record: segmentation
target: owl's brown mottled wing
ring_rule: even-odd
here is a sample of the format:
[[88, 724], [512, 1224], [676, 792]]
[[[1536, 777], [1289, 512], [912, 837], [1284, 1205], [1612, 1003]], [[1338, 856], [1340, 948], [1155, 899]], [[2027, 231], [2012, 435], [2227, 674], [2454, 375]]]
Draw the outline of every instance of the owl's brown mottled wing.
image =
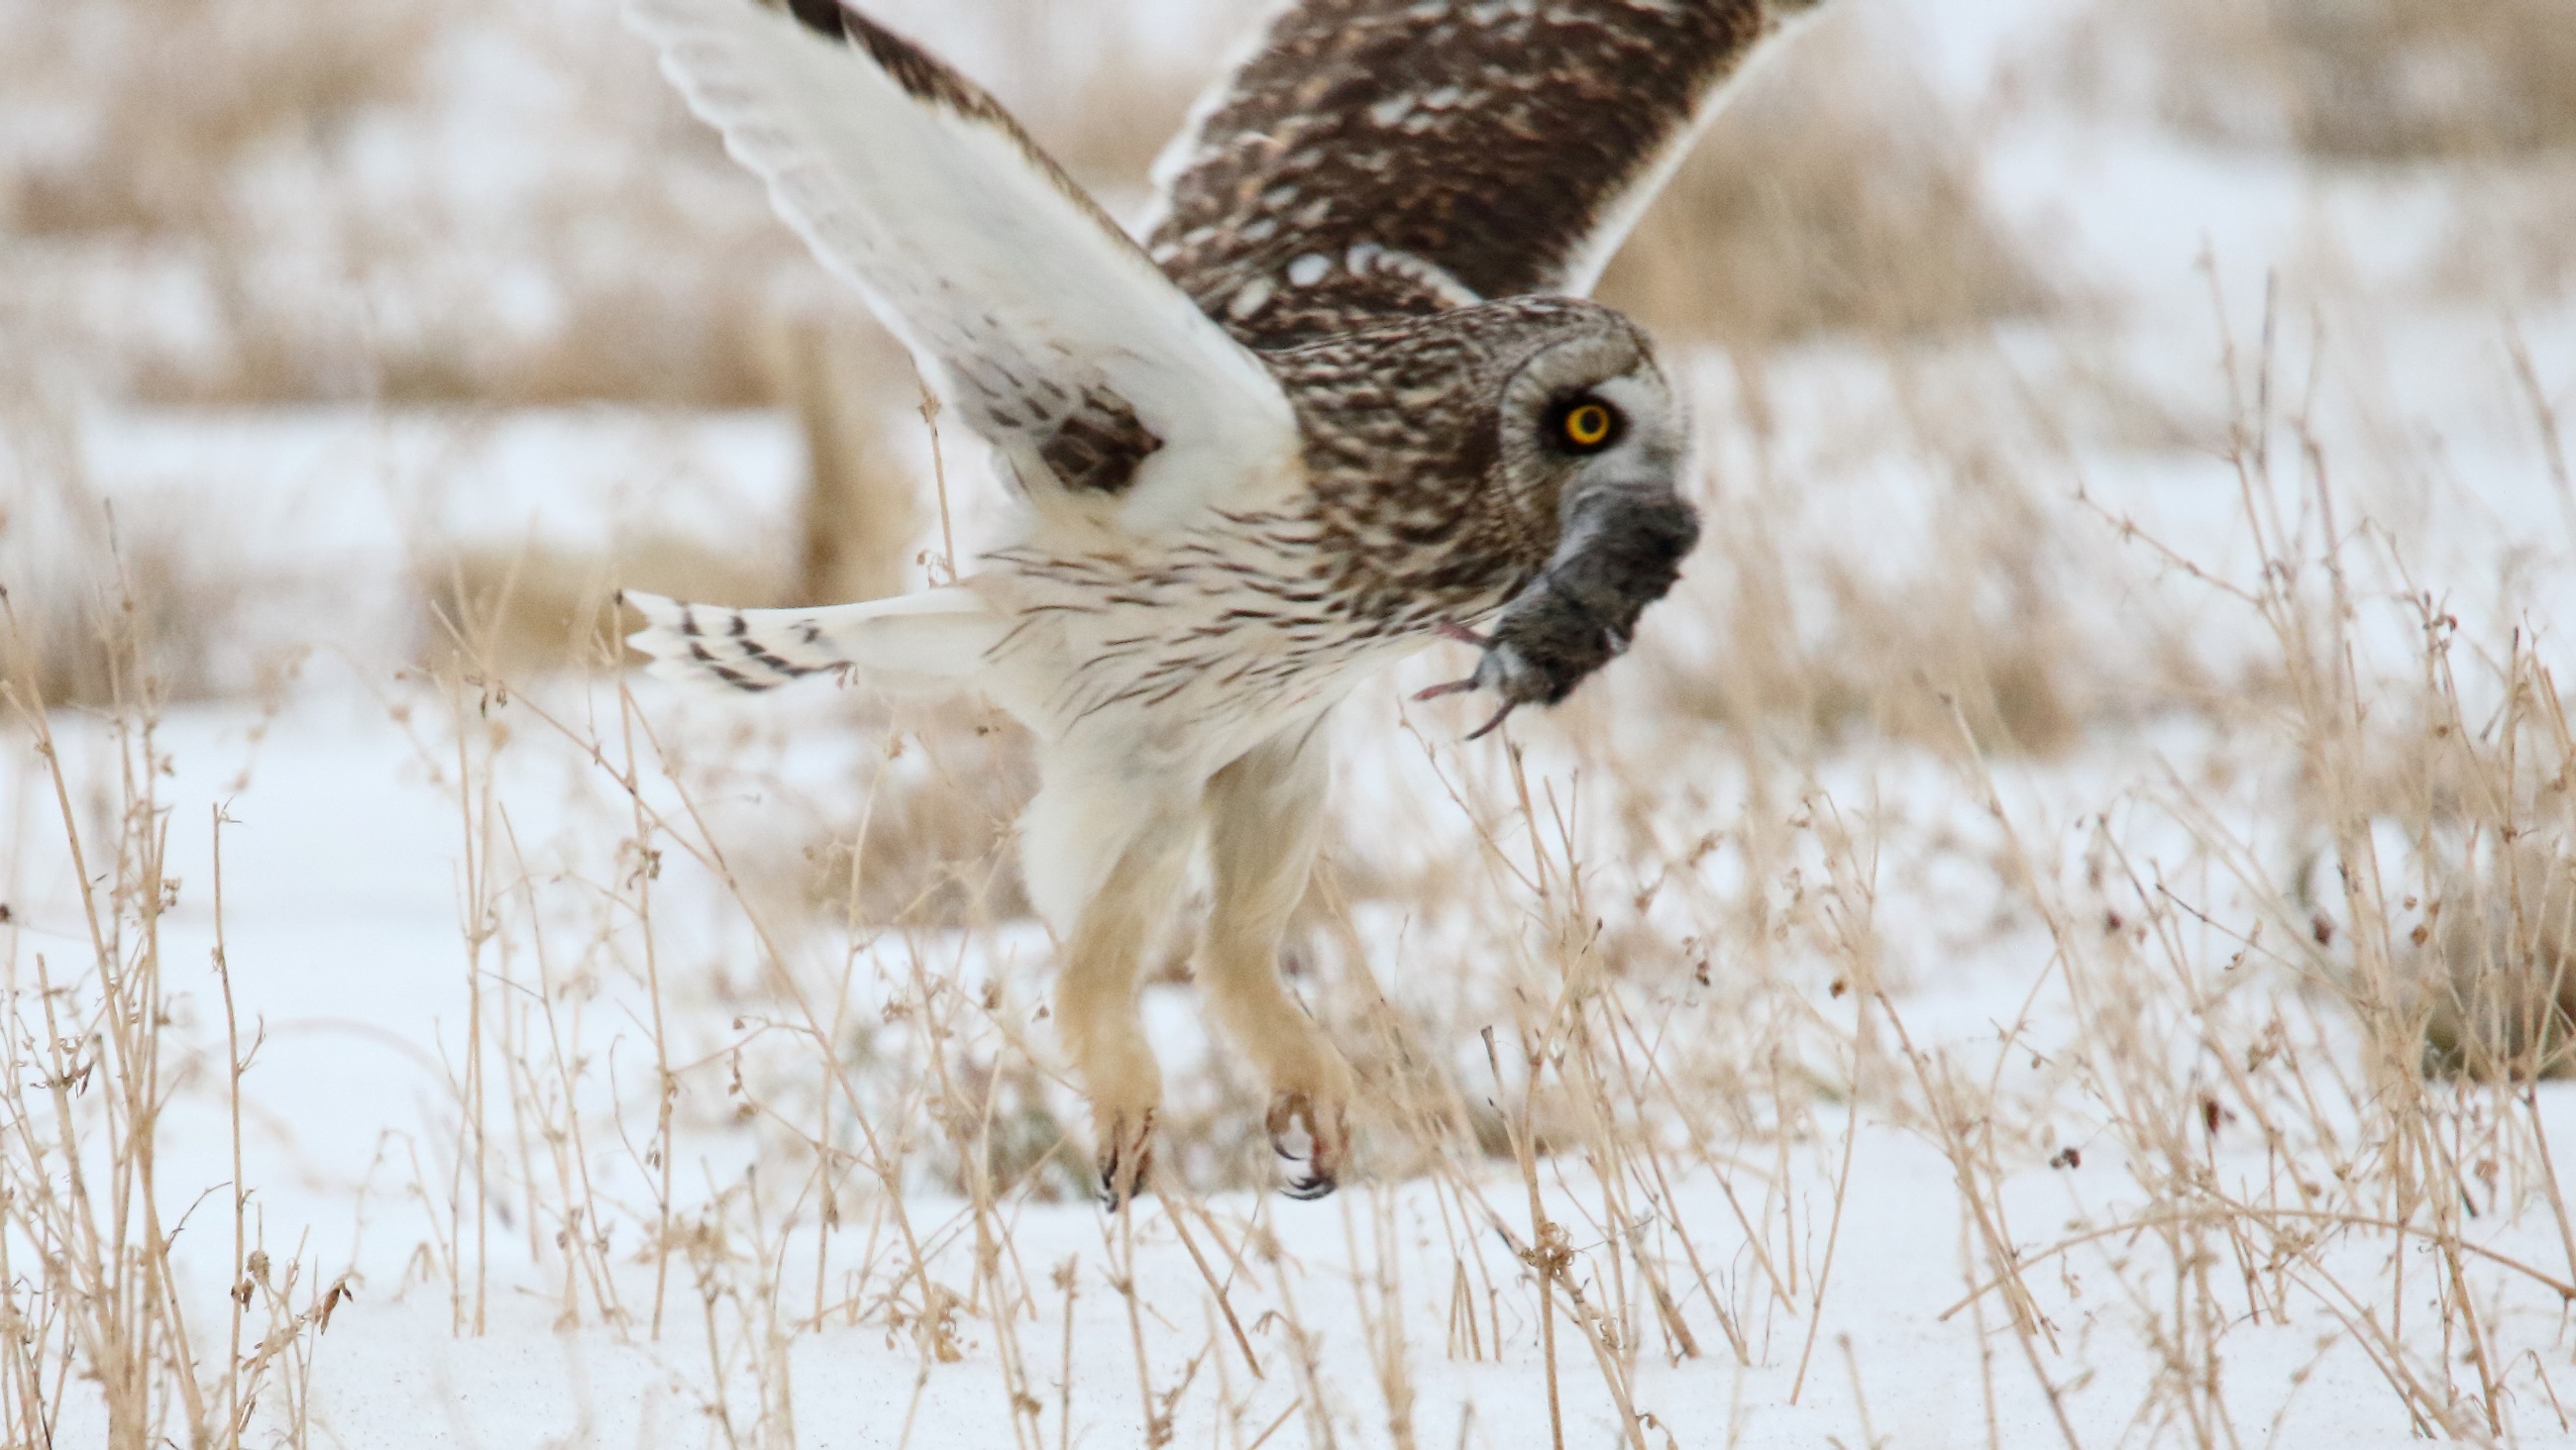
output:
[[1147, 241], [1154, 258], [1210, 313], [1248, 343], [1278, 347], [1349, 328], [1356, 322], [1530, 292], [1585, 293], [1745, 60], [1785, 20], [1815, 9], [1819, 0], [1296, 0], [1275, 18], [1249, 60], [1212, 90], [1156, 171], [1168, 209]]

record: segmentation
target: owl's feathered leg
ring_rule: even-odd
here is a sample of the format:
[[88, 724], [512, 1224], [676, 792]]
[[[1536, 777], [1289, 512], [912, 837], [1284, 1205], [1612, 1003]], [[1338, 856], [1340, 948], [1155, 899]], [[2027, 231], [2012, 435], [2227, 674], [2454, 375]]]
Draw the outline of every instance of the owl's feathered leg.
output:
[[1275, 738], [1230, 764], [1210, 780], [1204, 798], [1215, 893], [1200, 952], [1200, 980], [1210, 1008], [1232, 1040], [1262, 1071], [1274, 1094], [1267, 1119], [1275, 1150], [1295, 1165], [1285, 1191], [1308, 1200], [1332, 1192], [1346, 1163], [1349, 1143], [1347, 1112], [1354, 1083], [1350, 1068], [1278, 977], [1278, 950], [1291, 916], [1306, 891], [1319, 843], [1329, 758], [1320, 721]]
[[1139, 978], [1143, 957], [1174, 908], [1196, 833], [1189, 793], [1115, 773], [1087, 774], [1048, 761], [1048, 782], [1022, 817], [1022, 855], [1032, 900], [1057, 934], [1063, 953], [1053, 1012], [1057, 1034], [1091, 1104], [1103, 1189], [1109, 1208], [1121, 1208], [1147, 1182], [1161, 1078], [1139, 1014]]

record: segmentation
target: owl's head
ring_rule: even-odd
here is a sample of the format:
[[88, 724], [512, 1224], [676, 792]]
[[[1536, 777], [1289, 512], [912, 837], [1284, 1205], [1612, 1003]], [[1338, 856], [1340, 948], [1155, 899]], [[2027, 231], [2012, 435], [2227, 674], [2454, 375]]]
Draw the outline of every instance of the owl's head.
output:
[[1476, 334], [1483, 376], [1473, 382], [1489, 401], [1475, 425], [1490, 430], [1491, 463], [1482, 471], [1490, 506], [1509, 516], [1522, 541], [1517, 586], [1495, 618], [1476, 672], [1457, 687], [1495, 690], [1504, 704], [1494, 724], [1522, 703], [1554, 704], [1628, 647], [1642, 611], [1669, 591], [1699, 533], [1697, 514], [1680, 492], [1687, 451], [1684, 421], [1643, 332], [1618, 313], [1596, 304], [1565, 298], [1524, 298], [1463, 310], [1452, 318]]
[[1441, 542], [1513, 554], [1507, 576], [1524, 580], [1555, 548], [1575, 500], [1606, 487], [1677, 489], [1686, 449], [1685, 426], [1646, 335], [1622, 314], [1596, 303], [1568, 297], [1522, 296], [1406, 319], [1267, 355], [1299, 409], [1315, 483], [1383, 519], [1424, 511], [1447, 524]]
[[1605, 489], [1677, 494], [1686, 450], [1685, 426], [1647, 338], [1631, 321], [1609, 308], [1574, 298], [1528, 298], [1476, 308], [1488, 355], [1483, 385], [1496, 404], [1488, 419], [1498, 460], [1491, 476], [1505, 503], [1551, 553], [1570, 525], [1578, 502]]
[[1307, 438], [1309, 480], [1349, 551], [1390, 585], [1382, 597], [1421, 628], [1459, 627], [1501, 611], [1480, 680], [1510, 701], [1553, 703], [1626, 646], [1640, 611], [1668, 591], [1697, 535], [1697, 516], [1680, 494], [1686, 447], [1685, 425], [1645, 334], [1621, 314], [1588, 300], [1518, 296], [1408, 319], [1267, 356], [1296, 401]]

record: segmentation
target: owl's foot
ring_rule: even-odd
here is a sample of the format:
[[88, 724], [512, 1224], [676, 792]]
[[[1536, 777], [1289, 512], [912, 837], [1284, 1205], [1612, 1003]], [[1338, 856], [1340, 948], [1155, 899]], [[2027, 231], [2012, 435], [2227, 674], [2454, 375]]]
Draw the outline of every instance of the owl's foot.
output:
[[1155, 1111], [1149, 1108], [1138, 1113], [1117, 1115], [1104, 1123], [1097, 1160], [1106, 1211], [1121, 1212], [1148, 1183], [1152, 1160]]
[[[1416, 693], [1412, 698], [1419, 703], [1481, 688], [1485, 682], [1482, 670], [1467, 678], [1432, 686]], [[1490, 647], [1490, 640], [1485, 636], [1453, 622], [1444, 621], [1433, 625], [1432, 631], [1437, 637], [1483, 650]]]
[[1282, 1191], [1298, 1200], [1317, 1200], [1333, 1192], [1347, 1163], [1350, 1141], [1345, 1109], [1339, 1101], [1320, 1102], [1316, 1096], [1303, 1091], [1285, 1091], [1274, 1097], [1267, 1113], [1267, 1125], [1275, 1153], [1292, 1166]]
[[[1434, 686], [1416, 693], [1413, 698], [1419, 703], [1455, 694], [1469, 692], [1481, 687], [1481, 680], [1472, 676], [1465, 679]], [[1479, 739], [1499, 728], [1517, 707], [1518, 701], [1506, 701], [1486, 723], [1465, 736], [1464, 740], [1473, 741]]]
[[1496, 643], [1489, 637], [1451, 622], [1442, 622], [1433, 626], [1433, 632], [1443, 638], [1487, 651], [1474, 673], [1465, 678], [1432, 686], [1416, 693], [1412, 698], [1419, 703], [1487, 688], [1501, 689], [1505, 696], [1503, 704], [1488, 721], [1465, 737], [1469, 741], [1479, 739], [1499, 728], [1523, 700], [1512, 688], [1514, 672], [1510, 666], [1510, 656], [1504, 656], [1502, 667], [1497, 669]]

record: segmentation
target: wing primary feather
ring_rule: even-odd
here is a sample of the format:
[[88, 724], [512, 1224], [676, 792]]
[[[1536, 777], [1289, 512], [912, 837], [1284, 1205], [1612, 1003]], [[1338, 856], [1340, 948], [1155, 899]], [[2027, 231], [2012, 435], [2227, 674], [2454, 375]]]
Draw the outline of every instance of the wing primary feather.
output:
[[1395, 316], [1436, 314], [1469, 299], [1585, 290], [1745, 64], [1786, 24], [1822, 8], [1822, 0], [1557, 0], [1472, 4], [1427, 0], [1293, 0], [1273, 16], [1254, 52], [1196, 105], [1189, 125], [1155, 168], [1162, 204], [1147, 242], [1157, 261], [1211, 313], [1256, 347], [1285, 347]]
[[[857, 11], [843, 11], [847, 34], [902, 88], [917, 99], [1004, 127], [1036, 159], [1044, 158], [1018, 122], [987, 92], [970, 82], [913, 43]], [[1098, 210], [1092, 199], [1077, 187], [1072, 189], [1077, 200]], [[1057, 170], [1051, 160], [1043, 160], [1047, 171]]]
[[664, 68], [697, 112], [723, 132], [729, 151], [768, 183], [777, 211], [910, 347], [934, 387], [1021, 482], [1046, 525], [1157, 533], [1212, 506], [1246, 505], [1292, 483], [1300, 457], [1295, 413], [1269, 367], [1199, 309], [985, 91], [845, 0], [629, 0], [629, 20], [660, 46]]

